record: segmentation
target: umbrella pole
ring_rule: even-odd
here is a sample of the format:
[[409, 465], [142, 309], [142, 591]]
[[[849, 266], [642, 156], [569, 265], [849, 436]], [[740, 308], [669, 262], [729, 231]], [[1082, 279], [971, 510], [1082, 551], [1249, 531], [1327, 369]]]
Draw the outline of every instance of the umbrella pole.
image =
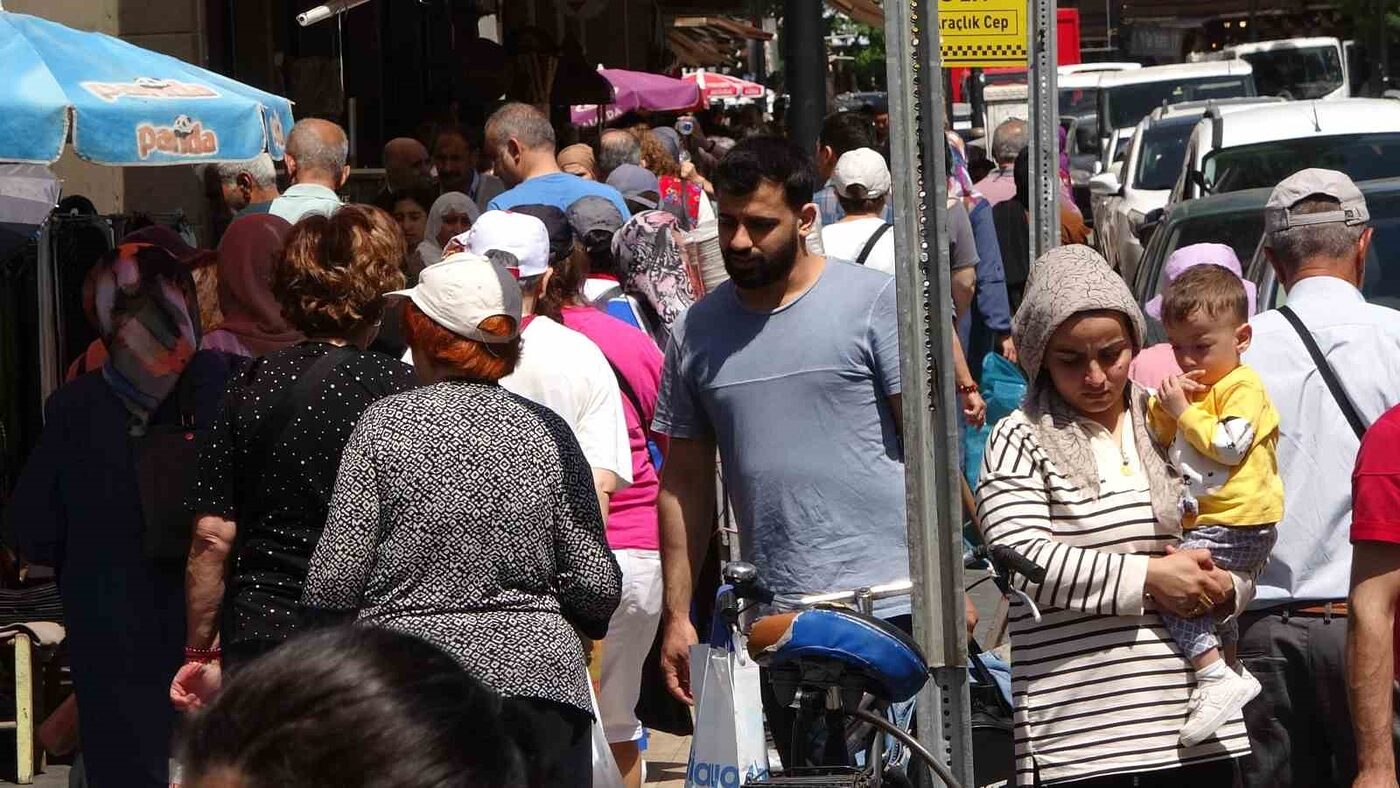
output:
[[52, 245], [52, 220], [45, 220], [40, 232], [38, 251], [37, 289], [39, 327], [39, 353], [41, 398], [44, 402], [60, 386], [56, 313], [56, 283]]

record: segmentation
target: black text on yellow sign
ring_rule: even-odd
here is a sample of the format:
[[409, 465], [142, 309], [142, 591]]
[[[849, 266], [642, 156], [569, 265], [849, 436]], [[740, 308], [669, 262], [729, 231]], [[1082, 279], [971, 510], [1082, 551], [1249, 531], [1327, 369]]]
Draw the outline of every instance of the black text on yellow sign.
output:
[[1027, 61], [1027, 31], [1025, 26], [1028, 13], [1028, 0], [939, 0], [939, 24], [941, 59], [943, 67], [988, 67], [1025, 65]]

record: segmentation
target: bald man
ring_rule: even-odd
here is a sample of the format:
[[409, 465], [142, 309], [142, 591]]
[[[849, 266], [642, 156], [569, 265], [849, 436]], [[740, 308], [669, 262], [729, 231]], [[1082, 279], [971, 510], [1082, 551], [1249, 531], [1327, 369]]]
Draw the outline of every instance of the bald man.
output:
[[320, 119], [305, 119], [296, 123], [287, 138], [284, 161], [293, 185], [272, 202], [269, 212], [294, 224], [305, 215], [312, 213], [331, 214], [341, 206], [341, 201], [336, 192], [345, 182], [349, 175], [348, 156], [348, 140], [343, 130], [333, 122]]
[[416, 139], [408, 137], [400, 137], [391, 140], [384, 146], [383, 159], [385, 171], [385, 190], [391, 193], [426, 185], [433, 177], [431, 156], [425, 145]]

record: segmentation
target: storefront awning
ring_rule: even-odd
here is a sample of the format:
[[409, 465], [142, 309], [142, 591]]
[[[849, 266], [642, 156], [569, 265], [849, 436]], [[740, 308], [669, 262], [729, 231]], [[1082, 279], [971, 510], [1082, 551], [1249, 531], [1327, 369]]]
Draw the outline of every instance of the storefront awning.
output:
[[718, 16], [682, 16], [674, 19], [667, 33], [667, 41], [678, 62], [683, 66], [696, 67], [713, 67], [733, 60], [735, 52], [746, 45], [749, 40], [767, 41], [772, 39], [773, 35], [745, 22], [728, 17]]

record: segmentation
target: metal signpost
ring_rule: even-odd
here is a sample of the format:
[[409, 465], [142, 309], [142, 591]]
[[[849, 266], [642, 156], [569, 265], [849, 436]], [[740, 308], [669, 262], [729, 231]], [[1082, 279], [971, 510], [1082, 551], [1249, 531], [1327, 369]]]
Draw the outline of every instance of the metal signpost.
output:
[[1057, 25], [1055, 0], [1029, 0], [1033, 13], [1033, 23], [1028, 36], [1031, 60], [1028, 75], [1030, 118], [1029, 166], [1031, 195], [1030, 218], [1030, 248], [1033, 261], [1060, 243], [1059, 203], [1060, 183], [1059, 175], [1057, 67]]
[[913, 631], [931, 666], [933, 679], [918, 696], [918, 728], [921, 744], [948, 763], [955, 778], [964, 785], [972, 785], [969, 699], [964, 618], [961, 523], [957, 444], [959, 411], [952, 374], [952, 318], [947, 234], [943, 81], [936, 50], [939, 21], [935, 0], [886, 0], [885, 13], [893, 172], [914, 176], [895, 178], [896, 274], [901, 364], [908, 542], [913, 586]]
[[974, 786], [964, 617], [959, 458], [957, 448], [960, 418], [951, 363], [953, 328], [947, 224], [945, 113], [942, 66], [989, 66], [1025, 64], [1030, 56], [1032, 190], [1032, 248], [1037, 256], [1058, 242], [1058, 160], [1054, 0], [888, 0], [884, 3], [893, 172], [913, 176], [894, 179], [896, 274], [902, 381], [908, 539], [913, 587], [913, 631], [931, 666], [933, 679], [919, 696], [918, 725], [920, 743], [945, 760], [958, 782]]

